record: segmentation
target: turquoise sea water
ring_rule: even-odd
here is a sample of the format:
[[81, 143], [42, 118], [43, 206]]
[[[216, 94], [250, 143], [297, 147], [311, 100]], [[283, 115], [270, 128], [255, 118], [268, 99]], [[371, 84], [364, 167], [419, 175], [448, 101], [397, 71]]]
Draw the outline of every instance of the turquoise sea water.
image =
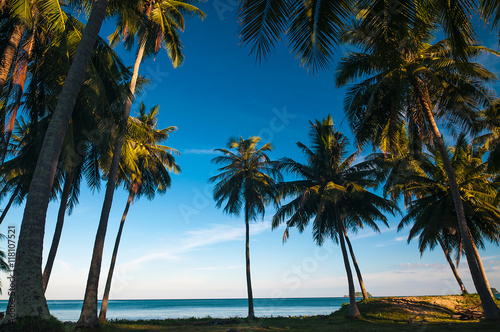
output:
[[[109, 300], [107, 319], [156, 319], [202, 317], [226, 318], [231, 317], [247, 317], [247, 299], [178, 299], [176, 300]], [[347, 303], [349, 298], [339, 297], [331, 298], [295, 298], [273, 299], [254, 299], [255, 313], [257, 317], [286, 316], [305, 316], [325, 314], [329, 314], [341, 307], [343, 303]], [[50, 313], [62, 321], [78, 321], [82, 305], [82, 300], [48, 300]], [[4, 300], [0, 302], [0, 311], [5, 310], [8, 301]], [[500, 299], [500, 295], [496, 296]]]
[[[247, 317], [247, 299], [179, 299], [177, 300], [109, 300], [107, 319], [156, 319], [202, 317], [226, 318], [231, 317]], [[254, 308], [256, 317], [285, 316], [304, 316], [324, 314], [329, 314], [341, 307], [344, 302], [348, 302], [348, 298], [338, 297], [340, 298], [297, 298], [275, 299], [254, 299]], [[78, 321], [82, 305], [82, 300], [47, 300], [50, 312], [61, 321]], [[8, 301], [0, 301], [0, 311], [5, 310]]]

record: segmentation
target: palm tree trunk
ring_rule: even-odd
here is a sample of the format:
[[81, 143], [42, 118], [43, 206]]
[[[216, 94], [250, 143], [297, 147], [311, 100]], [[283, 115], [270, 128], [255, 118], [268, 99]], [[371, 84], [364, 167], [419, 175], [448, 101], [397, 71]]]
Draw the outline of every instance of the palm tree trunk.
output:
[[249, 206], [250, 205], [246, 204], [245, 209], [245, 215], [246, 237], [246, 247], [245, 251], [246, 261], [246, 277], [247, 283], [248, 305], [248, 320], [251, 320], [255, 318], [254, 312], [253, 297], [251, 282], [250, 266], [250, 262], [249, 239]]
[[[21, 104], [21, 99], [23, 94], [27, 76], [28, 66], [29, 61], [31, 57], [32, 52], [35, 40], [33, 33], [28, 42], [25, 46], [25, 55], [23, 55], [23, 59], [15, 67], [13, 76], [11, 84], [19, 86], [19, 90], [16, 97], [15, 104], [6, 127], [4, 135], [5, 135], [1, 160], [0, 164], [3, 164], [7, 155], [8, 147], [14, 128], [18, 110]], [[36, 24], [34, 28], [36, 28]]]
[[17, 317], [36, 316], [46, 319], [50, 317], [43, 289], [41, 268], [43, 243], [46, 215], [52, 186], [63, 141], [76, 100], [78, 94], [84, 79], [85, 72], [106, 11], [109, 0], [96, 0], [93, 5], [91, 13], [66, 79], [55, 110], [46, 132], [29, 190], [23, 217], [16, 256], [15, 271], [15, 296], [9, 300], [9, 308], [15, 309]]
[[13, 30], [11, 34], [3, 55], [0, 61], [0, 94], [2, 93], [5, 86], [8, 75], [13, 62], [14, 57], [26, 27], [25, 28], [25, 24], [17, 23]]
[[482, 274], [479, 267], [480, 257], [475, 254], [473, 244], [467, 224], [462, 202], [460, 192], [454, 171], [450, 162], [445, 145], [439, 130], [436, 124], [432, 110], [429, 94], [427, 89], [423, 86], [424, 82], [418, 81], [415, 86], [419, 100], [422, 106], [430, 128], [434, 137], [434, 142], [439, 151], [443, 161], [443, 165], [448, 178], [449, 185], [451, 190], [459, 228], [469, 268], [476, 290], [480, 297], [484, 313], [485, 318], [495, 320], [500, 318], [500, 310], [492, 298], [486, 275]]
[[362, 276], [354, 254], [354, 252], [346, 231], [344, 231], [344, 234], [346, 242], [348, 246], [349, 250], [357, 276], [359, 282], [363, 297], [363, 299], [368, 299], [368, 295], [366, 290]]
[[14, 192], [9, 200], [9, 201], [7, 205], [3, 211], [0, 217], [0, 224], [2, 223], [9, 210], [15, 199], [19, 190], [19, 188], [16, 188], [15, 192]]
[[73, 179], [76, 171], [76, 167], [74, 166], [66, 173], [66, 177], [61, 199], [56, 226], [51, 246], [45, 267], [42, 278], [43, 288], [45, 292], [46, 290], [53, 266], [55, 259], [62, 232], [68, 200], [71, 190], [73, 183]]
[[338, 226], [338, 230], [339, 240], [342, 252], [344, 263], [348, 281], [348, 286], [350, 303], [348, 316], [353, 318], [357, 318], [362, 317], [357, 306], [355, 295], [355, 290], [353, 278], [352, 273], [350, 266], [347, 252], [344, 239], [344, 229], [342, 221], [338, 220], [337, 222]]
[[441, 239], [441, 238], [438, 237], [438, 241], [442, 249], [447, 260], [456, 280], [459, 285], [462, 294], [468, 294], [468, 293], [461, 279], [455, 266], [455, 265], [450, 257], [448, 249], [445, 246]]
[[[476, 259], [477, 264], [481, 275], [485, 280], [487, 289], [488, 289], [490, 294], [492, 298], [495, 298], [495, 296], [494, 296], [485, 273], [484, 267], [480, 258], [479, 253], [475, 244], [473, 240], [472, 243], [472, 245]], [[470, 235], [470, 231], [469, 229], [469, 233]]]
[[[94, 249], [90, 266], [82, 311], [76, 326], [84, 328], [92, 328], [99, 325], [97, 314], [98, 305], [97, 304], [97, 297], [98, 285], [102, 260], [102, 256], [104, 243], [108, 221], [113, 199], [119, 164], [120, 156], [127, 124], [133, 99], [133, 97], [128, 99], [124, 110], [122, 128], [114, 148], [112, 160], [108, 177], [107, 186], [99, 224], [95, 240]], [[136, 59], [130, 84], [130, 92], [132, 96], [134, 95], [139, 69], [145, 50], [145, 44], [141, 44]]]
[[100, 311], [99, 320], [101, 322], [105, 322], [107, 321], [106, 317], [108, 301], [115, 264], [119, 245], [121, 238], [121, 236], [130, 205], [134, 198], [135, 194], [133, 190], [131, 190], [129, 195], [125, 209], [123, 213], [117, 236], [115, 242], [113, 253], [107, 279]]

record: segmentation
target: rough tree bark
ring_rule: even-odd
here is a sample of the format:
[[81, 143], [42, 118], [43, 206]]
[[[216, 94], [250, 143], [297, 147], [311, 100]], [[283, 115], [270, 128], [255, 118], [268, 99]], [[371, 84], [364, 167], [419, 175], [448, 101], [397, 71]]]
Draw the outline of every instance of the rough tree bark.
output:
[[16, 317], [35, 316], [46, 319], [50, 318], [49, 312], [43, 290], [41, 267], [46, 214], [52, 186], [63, 141], [76, 100], [81, 87], [89, 60], [103, 20], [105, 16], [108, 0], [96, 0], [92, 6], [92, 10], [74, 59], [60, 95], [59, 100], [45, 135], [29, 191], [24, 212], [21, 229], [19, 235], [15, 267], [15, 297], [9, 298], [9, 309], [14, 310]]

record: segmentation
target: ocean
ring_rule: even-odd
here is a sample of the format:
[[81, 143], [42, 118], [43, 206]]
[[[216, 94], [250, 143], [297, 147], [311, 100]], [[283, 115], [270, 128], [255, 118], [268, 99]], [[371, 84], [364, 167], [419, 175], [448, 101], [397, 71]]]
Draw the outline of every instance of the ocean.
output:
[[[218, 318], [247, 317], [247, 299], [172, 299], [168, 300], [109, 300], [107, 319], [128, 319], [132, 320], [149, 319], [185, 318], [195, 317], [199, 318], [208, 317]], [[297, 316], [326, 315], [339, 309], [343, 303], [348, 303], [349, 299], [344, 297], [327, 297], [323, 298], [286, 298], [266, 299], [260, 298], [254, 299], [254, 309], [256, 317]], [[83, 300], [47, 300], [51, 314], [60, 320], [76, 322], [80, 316]], [[2, 300], [0, 304], [0, 311], [4, 311], [8, 301]], [[495, 296], [500, 299], [500, 295]]]
[[[110, 300], [108, 306], [107, 319], [128, 319], [132, 320], [145, 319], [154, 319], [204, 317], [222, 318], [237, 317], [246, 317], [248, 312], [247, 305], [247, 299], [172, 299], [168, 300]], [[339, 297], [332, 298], [298, 298], [254, 299], [254, 308], [256, 317], [287, 316], [305, 316], [325, 314], [329, 314], [341, 307], [343, 303], [347, 303], [349, 298]], [[47, 300], [50, 313], [61, 321], [78, 321], [82, 305], [82, 300]], [[0, 311], [4, 311], [8, 301], [0, 301]]]

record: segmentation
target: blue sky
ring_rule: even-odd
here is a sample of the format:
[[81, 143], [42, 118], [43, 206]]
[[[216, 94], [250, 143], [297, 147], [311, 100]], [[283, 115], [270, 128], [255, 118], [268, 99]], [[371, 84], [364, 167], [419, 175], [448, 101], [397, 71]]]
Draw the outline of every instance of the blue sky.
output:
[[[182, 36], [186, 61], [182, 67], [173, 69], [164, 51], [142, 64], [140, 73], [154, 81], [137, 100], [143, 100], [148, 108], [160, 103], [160, 128], [174, 125], [178, 127], [166, 144], [183, 153], [177, 160], [183, 170], [181, 175], [173, 175], [172, 188], [164, 195], [151, 202], [143, 198], [135, 202], [128, 215], [121, 243], [111, 294], [112, 299], [169, 298], [235, 298], [247, 296], [244, 266], [244, 221], [240, 218], [225, 215], [216, 206], [211, 196], [212, 187], [207, 181], [217, 170], [209, 161], [215, 156], [212, 149], [224, 147], [229, 137], [260, 135], [264, 142], [272, 141], [274, 149], [270, 156], [274, 159], [286, 156], [302, 161], [296, 142], [308, 143], [309, 121], [332, 115], [337, 129], [351, 137], [342, 109], [343, 91], [334, 87], [334, 67], [313, 77], [305, 71], [283, 43], [279, 45], [273, 55], [259, 66], [254, 56], [238, 44], [235, 1], [217, 0], [201, 5], [208, 17], [203, 21], [187, 19], [186, 31]], [[347, 284], [340, 248], [330, 242], [319, 248], [312, 241], [310, 229], [301, 234], [293, 230], [289, 240], [284, 246], [281, 241], [283, 228], [271, 231], [270, 222], [274, 209], [270, 207], [264, 218], [252, 224], [250, 249], [254, 297], [296, 297], [341, 296], [347, 294]], [[382, 227], [381, 235], [366, 229], [350, 236], [369, 292], [376, 296], [395, 295], [452, 294], [460, 292], [441, 251], [426, 252], [421, 258], [415, 243], [407, 244], [405, 231], [399, 233], [395, 230], [401, 216], [390, 218], [391, 229]], [[55, 264], [46, 294], [48, 299], [82, 299], [84, 292], [104, 191], [95, 194], [83, 189], [78, 208], [66, 220]], [[120, 188], [116, 192], [109, 223], [101, 273], [100, 294], [104, 286], [114, 240], [128, 194]], [[500, 288], [500, 251], [498, 246], [489, 245], [481, 254], [492, 287]], [[55, 225], [58, 202], [52, 202], [48, 211], [45, 238], [44, 259], [47, 255]], [[0, 229], [4, 234], [9, 224], [19, 226], [23, 209], [19, 207], [10, 212]], [[464, 257], [459, 270], [469, 290], [474, 290]], [[487, 57], [480, 60], [492, 71], [499, 73], [498, 59]], [[482, 33], [483, 41], [490, 47], [497, 49], [496, 34]], [[134, 54], [117, 47], [126, 64], [133, 65]], [[105, 37], [113, 31], [112, 22], [107, 22], [100, 34]], [[8, 281], [1, 275], [4, 287]], [[6, 299], [6, 291], [0, 298]]]

